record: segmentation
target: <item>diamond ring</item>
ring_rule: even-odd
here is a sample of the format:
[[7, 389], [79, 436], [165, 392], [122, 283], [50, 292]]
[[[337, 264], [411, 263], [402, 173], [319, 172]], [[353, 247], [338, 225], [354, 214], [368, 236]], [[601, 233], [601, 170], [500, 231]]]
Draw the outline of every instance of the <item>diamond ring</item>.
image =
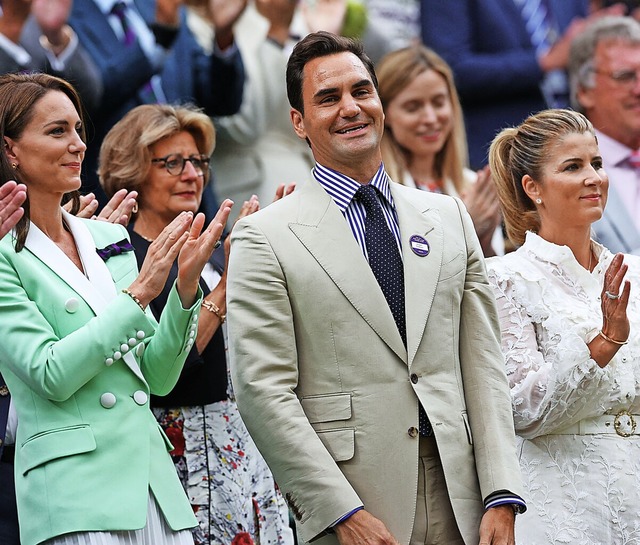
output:
[[611, 292], [607, 291], [605, 291], [605, 296], [611, 300], [616, 300], [620, 298], [620, 295], [616, 294], [612, 294]]

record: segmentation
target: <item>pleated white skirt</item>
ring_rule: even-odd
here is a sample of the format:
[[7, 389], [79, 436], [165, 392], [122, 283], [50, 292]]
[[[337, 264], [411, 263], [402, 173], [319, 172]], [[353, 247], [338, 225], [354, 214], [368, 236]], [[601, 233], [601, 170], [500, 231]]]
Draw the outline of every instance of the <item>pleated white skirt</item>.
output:
[[82, 532], [66, 534], [46, 541], [43, 545], [193, 545], [192, 533], [190, 529], [175, 532], [168, 526], [155, 500], [153, 494], [149, 491], [147, 522], [146, 526], [140, 530], [128, 531], [94, 532]]

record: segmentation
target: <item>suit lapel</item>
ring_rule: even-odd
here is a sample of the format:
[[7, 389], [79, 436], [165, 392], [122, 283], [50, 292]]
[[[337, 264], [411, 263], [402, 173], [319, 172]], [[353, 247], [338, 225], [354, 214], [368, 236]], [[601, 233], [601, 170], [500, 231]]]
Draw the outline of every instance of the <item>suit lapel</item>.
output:
[[[443, 250], [443, 232], [438, 211], [428, 206], [418, 207], [409, 198], [409, 191], [395, 183], [390, 183], [391, 189], [398, 216], [403, 257], [404, 269], [408, 364], [411, 365], [421, 342], [434, 297], [442, 262]], [[418, 235], [427, 240], [430, 248], [428, 255], [422, 257], [414, 253], [409, 240], [414, 235]]]
[[[59, 277], [73, 289], [91, 308], [96, 315], [102, 312], [106, 306], [117, 294], [113, 280], [107, 266], [97, 254], [95, 242], [87, 227], [82, 221], [63, 211], [63, 216], [72, 233], [87, 276], [82, 273], [55, 243], [48, 238], [35, 224], [31, 223], [25, 246], [32, 253], [46, 265]], [[139, 379], [147, 383], [132, 353], [128, 352], [122, 355], [124, 362]]]
[[619, 239], [625, 244], [627, 253], [632, 251], [640, 246], [640, 233], [636, 227], [623, 202], [618, 193], [610, 185], [608, 194], [608, 198], [606, 206], [606, 217], [609, 222], [611, 227], [616, 233]]
[[407, 353], [388, 305], [376, 280], [342, 213], [329, 196], [317, 182], [313, 181], [304, 185], [299, 191], [300, 207], [298, 221], [290, 224], [289, 228], [313, 256], [355, 309], [380, 337], [402, 360], [406, 361]]
[[106, 302], [89, 280], [73, 263], [54, 242], [49, 239], [35, 224], [31, 222], [27, 237], [25, 247], [82, 297], [86, 303], [90, 306], [96, 315], [104, 308]]

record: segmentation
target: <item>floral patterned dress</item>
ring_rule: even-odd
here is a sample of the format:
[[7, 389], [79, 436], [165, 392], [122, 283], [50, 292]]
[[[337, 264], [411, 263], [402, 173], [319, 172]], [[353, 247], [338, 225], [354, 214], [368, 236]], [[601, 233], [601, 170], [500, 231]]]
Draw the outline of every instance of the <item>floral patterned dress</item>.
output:
[[[576, 544], [585, 545], [640, 545], [640, 416], [640, 288], [640, 257], [624, 256], [629, 268], [626, 278], [631, 282], [631, 297], [628, 308], [631, 330], [628, 344], [622, 347], [606, 367], [600, 368], [590, 355], [587, 345], [597, 334], [602, 325], [600, 300], [604, 274], [614, 255], [596, 243], [591, 243], [599, 262], [591, 274], [579, 265], [568, 247], [555, 245], [532, 233], [527, 233], [525, 244], [516, 251], [503, 257], [487, 259], [490, 281], [495, 291], [502, 329], [502, 344], [511, 391], [521, 468], [527, 496], [528, 512], [516, 518], [516, 541], [524, 545]], [[610, 429], [620, 423], [620, 435]]]
[[[252, 440], [239, 414], [229, 376], [228, 399], [201, 406], [190, 406], [168, 409], [156, 407], [153, 411], [175, 448], [171, 453], [178, 473], [200, 525], [193, 532], [195, 545], [293, 545], [294, 539], [289, 523], [288, 508], [267, 465]], [[212, 278], [205, 278], [210, 286], [216, 284], [220, 276], [213, 273]], [[226, 324], [223, 328], [226, 349]]]

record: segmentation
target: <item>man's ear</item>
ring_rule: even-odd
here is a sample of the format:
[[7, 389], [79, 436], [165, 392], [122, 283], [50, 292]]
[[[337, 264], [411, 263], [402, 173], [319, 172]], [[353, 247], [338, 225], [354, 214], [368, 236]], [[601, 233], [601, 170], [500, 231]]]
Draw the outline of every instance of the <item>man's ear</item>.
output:
[[596, 92], [595, 88], [587, 88], [582, 86], [578, 86], [576, 93], [576, 97], [577, 101], [584, 111], [588, 111], [594, 107], [595, 97]]
[[540, 187], [538, 183], [529, 175], [525, 174], [522, 179], [521, 183], [524, 191], [534, 203], [536, 199], [540, 198]]
[[302, 113], [297, 110], [293, 108], [290, 111], [290, 116], [293, 127], [298, 137], [302, 139], [307, 139], [307, 135], [304, 124], [304, 119]]

